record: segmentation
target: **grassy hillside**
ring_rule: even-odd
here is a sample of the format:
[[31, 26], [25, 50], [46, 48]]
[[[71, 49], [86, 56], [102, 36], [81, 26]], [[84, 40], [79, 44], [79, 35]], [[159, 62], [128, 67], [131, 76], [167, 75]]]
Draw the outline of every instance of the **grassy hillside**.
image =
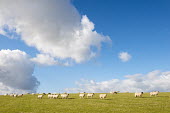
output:
[[49, 99], [48, 100], [47, 95], [42, 98], [44, 99], [37, 99], [37, 95], [25, 95], [22, 97], [15, 98], [8, 96], [0, 96], [0, 113], [170, 113], [170, 93], [163, 93], [161, 92], [158, 97], [149, 97], [149, 93], [145, 93], [142, 98], [136, 98], [134, 97], [134, 93], [125, 93], [113, 94], [115, 95], [108, 94], [107, 98], [104, 100], [99, 99], [99, 94], [95, 94], [94, 98], [92, 99], [86, 99], [88, 98], [83, 99], [79, 99], [78, 94], [71, 94], [69, 95], [69, 99]]

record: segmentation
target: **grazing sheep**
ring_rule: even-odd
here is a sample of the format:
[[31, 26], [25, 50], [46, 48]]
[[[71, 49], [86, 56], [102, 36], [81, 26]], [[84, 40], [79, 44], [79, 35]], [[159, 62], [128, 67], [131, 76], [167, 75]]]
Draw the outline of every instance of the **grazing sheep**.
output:
[[53, 95], [48, 95], [48, 98], [51, 98], [49, 99], [53, 98]]
[[19, 94], [18, 97], [22, 97], [23, 95], [24, 94]]
[[112, 91], [114, 92], [110, 92], [110, 94], [116, 94], [120, 91]]
[[10, 94], [11, 97], [15, 96], [13, 95], [15, 94]]
[[18, 95], [19, 94], [14, 94], [13, 97], [17, 97]]
[[53, 98], [56, 99], [59, 97], [59, 93], [58, 95], [53, 95]]
[[94, 95], [94, 93], [88, 93], [87, 96], [88, 99], [90, 97], [91, 99]]
[[64, 94], [66, 93], [62, 94], [61, 95], [62, 100], [63, 99], [67, 99], [69, 95], [70, 94]]
[[150, 96], [157, 96], [159, 92], [160, 91], [153, 91], [155, 92], [150, 92]]
[[101, 94], [99, 95], [100, 99], [102, 99], [106, 98], [107, 94]]
[[38, 99], [42, 99], [43, 95], [38, 95]]
[[84, 98], [85, 96], [85, 94], [79, 94], [80, 99], [81, 98]]
[[4, 94], [4, 96], [7, 96], [9, 94]]
[[139, 92], [141, 93], [135, 93], [135, 97], [142, 97], [143, 92]]

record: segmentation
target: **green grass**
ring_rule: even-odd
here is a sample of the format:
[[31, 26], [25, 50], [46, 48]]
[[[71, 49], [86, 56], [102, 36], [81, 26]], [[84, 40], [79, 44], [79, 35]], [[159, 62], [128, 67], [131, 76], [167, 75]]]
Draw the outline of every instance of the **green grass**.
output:
[[46, 94], [42, 99], [37, 99], [37, 95], [23, 95], [25, 96], [19, 98], [15, 98], [8, 96], [0, 96], [0, 113], [170, 113], [170, 93], [165, 92], [161, 93], [156, 97], [149, 97], [149, 93], [145, 93], [142, 98], [136, 98], [134, 97], [134, 93], [125, 93], [113, 94], [115, 95], [108, 94], [107, 98], [103, 100], [99, 99], [99, 94], [95, 94], [94, 98], [92, 99], [86, 99], [88, 98], [83, 99], [79, 99], [78, 94], [71, 94], [69, 95], [69, 99], [48, 99]]

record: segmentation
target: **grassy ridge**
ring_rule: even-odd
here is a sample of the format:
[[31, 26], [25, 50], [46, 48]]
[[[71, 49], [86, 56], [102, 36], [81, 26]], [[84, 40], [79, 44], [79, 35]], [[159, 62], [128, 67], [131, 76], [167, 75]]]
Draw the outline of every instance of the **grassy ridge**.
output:
[[69, 95], [69, 99], [48, 99], [46, 94], [42, 99], [37, 99], [37, 95], [25, 95], [22, 97], [15, 98], [8, 96], [0, 96], [0, 113], [170, 113], [170, 93], [166, 93], [166, 92], [163, 93], [161, 92], [158, 97], [149, 97], [149, 93], [145, 93], [142, 98], [136, 98], [134, 97], [134, 93], [125, 93], [113, 94], [115, 95], [108, 94], [107, 98], [104, 100], [99, 99], [99, 94], [95, 94], [94, 98], [92, 99], [86, 99], [88, 98], [83, 99], [79, 99], [78, 94], [71, 94]]

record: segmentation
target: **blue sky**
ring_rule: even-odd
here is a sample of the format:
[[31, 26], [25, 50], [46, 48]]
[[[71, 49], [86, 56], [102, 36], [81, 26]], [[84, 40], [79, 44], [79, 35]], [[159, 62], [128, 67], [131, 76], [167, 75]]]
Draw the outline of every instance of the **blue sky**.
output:
[[[81, 63], [75, 63], [71, 66], [49, 65], [35, 65], [35, 67], [33, 75], [40, 81], [40, 85], [37, 92], [61, 92], [66, 88], [70, 88], [77, 87], [75, 83], [76, 81], [80, 81], [82, 79], [89, 80], [93, 80], [97, 82], [108, 81], [114, 79], [124, 80], [126, 75], [131, 75], [139, 73], [146, 74], [155, 70], [160, 70], [161, 72], [165, 72], [170, 70], [169, 66], [170, 62], [169, 58], [170, 58], [170, 17], [170, 1], [166, 0], [162, 1], [163, 0], [118, 0], [74, 0], [71, 2], [81, 16], [83, 15], [87, 15], [88, 19], [95, 24], [95, 30], [99, 33], [105, 36], [109, 36], [112, 41], [108, 43], [101, 42], [102, 46], [99, 52], [96, 57], [92, 58]], [[7, 38], [6, 36], [0, 35], [0, 49], [8, 49], [13, 50], [18, 49], [27, 53], [30, 57], [34, 57], [41, 52], [34, 47], [30, 46], [18, 37], [14, 39]], [[131, 55], [131, 59], [125, 63], [121, 61], [118, 56], [120, 52], [126, 52]]]

